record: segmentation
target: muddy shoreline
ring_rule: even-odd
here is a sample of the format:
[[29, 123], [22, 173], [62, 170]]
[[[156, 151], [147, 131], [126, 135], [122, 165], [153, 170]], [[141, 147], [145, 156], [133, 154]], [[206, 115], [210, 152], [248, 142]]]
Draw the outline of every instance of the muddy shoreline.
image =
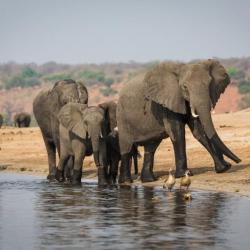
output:
[[[250, 196], [250, 112], [241, 111], [236, 113], [213, 115], [214, 123], [219, 135], [231, 150], [242, 159], [242, 163], [236, 164], [228, 160], [232, 163], [232, 167], [228, 172], [221, 174], [215, 174], [213, 166], [213, 161], [207, 152], [193, 137], [187, 128], [186, 140], [187, 142], [187, 155], [189, 168], [192, 169], [193, 173], [191, 189], [196, 189], [235, 193], [242, 195]], [[46, 151], [39, 128], [21, 128], [4, 127], [0, 129], [0, 172], [17, 172], [17, 173], [41, 175], [45, 178], [48, 172]], [[169, 167], [175, 169], [174, 158], [174, 154], [170, 140], [165, 140], [160, 146], [156, 153], [154, 171], [159, 180], [151, 183], [142, 184], [148, 186], [157, 186], [162, 187], [163, 182], [167, 176]], [[92, 156], [85, 159], [83, 178], [96, 178], [96, 170]], [[141, 185], [140, 181], [135, 181], [133, 185]], [[139, 171], [142, 165], [141, 158], [139, 161]], [[179, 188], [179, 181], [178, 179], [175, 188]], [[142, 147], [139, 152], [143, 153]]]

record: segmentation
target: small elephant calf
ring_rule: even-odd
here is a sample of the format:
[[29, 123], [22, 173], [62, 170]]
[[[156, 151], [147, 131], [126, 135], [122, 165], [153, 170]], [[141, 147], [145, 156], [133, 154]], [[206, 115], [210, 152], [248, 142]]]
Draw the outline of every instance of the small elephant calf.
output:
[[60, 145], [60, 158], [56, 174], [56, 179], [60, 182], [64, 181], [64, 176], [63, 172], [69, 158], [72, 156], [74, 157], [74, 163], [72, 179], [72, 184], [80, 184], [82, 175], [82, 166], [85, 156], [89, 156], [93, 154], [95, 163], [98, 168], [98, 183], [102, 185], [107, 183], [106, 176], [106, 145], [102, 134], [105, 133], [105, 113], [103, 109], [99, 107], [89, 107], [85, 104], [73, 103], [67, 103], [60, 111], [58, 117], [60, 123], [59, 127]]
[[[109, 167], [109, 173], [108, 173], [110, 180], [112, 184], [115, 184], [118, 173], [119, 164], [121, 160], [121, 156], [119, 144], [119, 136], [118, 131], [115, 130], [109, 134], [106, 139], [107, 147], [107, 159]], [[134, 163], [134, 174], [138, 176], [138, 157], [140, 158], [141, 156], [137, 148], [137, 146], [133, 146], [131, 152], [130, 152], [132, 156]], [[132, 164], [132, 160], [130, 163], [130, 170], [132, 165]]]

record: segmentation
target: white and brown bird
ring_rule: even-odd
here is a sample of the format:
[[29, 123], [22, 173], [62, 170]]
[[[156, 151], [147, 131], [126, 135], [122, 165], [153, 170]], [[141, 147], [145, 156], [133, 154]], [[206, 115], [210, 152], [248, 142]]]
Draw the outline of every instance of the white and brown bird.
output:
[[180, 183], [180, 190], [182, 187], [186, 187], [186, 190], [188, 190], [188, 189], [191, 184], [191, 179], [189, 175], [189, 171], [188, 169], [185, 173], [185, 176], [182, 177]]
[[164, 181], [163, 188], [169, 188], [167, 189], [171, 192], [172, 189], [175, 184], [175, 178], [172, 174], [171, 172], [172, 170], [170, 167], [169, 172], [169, 174], [168, 179], [167, 179]]

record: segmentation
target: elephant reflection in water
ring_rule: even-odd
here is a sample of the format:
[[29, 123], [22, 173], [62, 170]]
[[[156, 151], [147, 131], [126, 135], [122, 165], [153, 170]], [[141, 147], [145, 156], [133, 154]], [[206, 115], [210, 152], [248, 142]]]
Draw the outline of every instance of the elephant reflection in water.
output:
[[113, 249], [119, 249], [123, 244], [138, 249], [152, 249], [157, 248], [164, 249], [173, 247], [183, 249], [202, 245], [203, 247], [216, 244], [218, 227], [223, 219], [223, 212], [228, 200], [226, 196], [218, 194], [194, 193], [192, 202], [184, 201], [182, 192], [176, 192], [165, 194], [161, 190], [149, 187], [143, 187], [121, 186], [120, 188], [104, 189], [83, 184], [85, 188], [75, 189], [68, 186], [61, 187], [57, 185], [49, 188], [46, 186], [39, 191], [37, 206], [41, 235], [41, 244], [46, 245], [51, 245], [55, 244], [55, 239], [59, 240], [59, 245], [74, 245], [73, 240], [77, 238], [78, 242], [78, 246], [90, 247], [102, 245], [103, 248], [112, 246]]
[[91, 220], [93, 212], [92, 207], [94, 206], [92, 197], [88, 197], [88, 193], [92, 193], [93, 186], [85, 186], [84, 189], [78, 189], [67, 186], [59, 186], [54, 184], [49, 186], [46, 185], [39, 191], [36, 205], [38, 214], [37, 218], [39, 218], [38, 224], [39, 226], [37, 229], [39, 233], [41, 248], [49, 246], [64, 246], [71, 246], [75, 244], [74, 240], [76, 237], [80, 239], [79, 245], [84, 244], [88, 249], [87, 243], [92, 237], [90, 230], [88, 228], [89, 220]]
[[[154, 249], [155, 247], [163, 249], [172, 247], [189, 248], [196, 245], [199, 246], [201, 237], [204, 245], [212, 245], [216, 243], [216, 230], [219, 226], [213, 223], [223, 217], [222, 210], [227, 201], [227, 198], [219, 194], [210, 195], [200, 194], [200, 199], [194, 199], [191, 203], [184, 200], [182, 192], [176, 192], [163, 197], [161, 192], [150, 187], [144, 187], [142, 188], [126, 186], [118, 190], [116, 195], [111, 194], [112, 202], [110, 203], [105, 200], [105, 194], [99, 192], [98, 207], [100, 208], [105, 207], [105, 209], [99, 209], [96, 215], [96, 227], [106, 231], [106, 234], [112, 234], [113, 232], [110, 228], [114, 227], [116, 232], [116, 237], [110, 237], [104, 241], [115, 246], [119, 246], [124, 241], [132, 245], [137, 249]], [[194, 229], [194, 233], [190, 232], [191, 225]], [[126, 234], [126, 238], [122, 237]]]

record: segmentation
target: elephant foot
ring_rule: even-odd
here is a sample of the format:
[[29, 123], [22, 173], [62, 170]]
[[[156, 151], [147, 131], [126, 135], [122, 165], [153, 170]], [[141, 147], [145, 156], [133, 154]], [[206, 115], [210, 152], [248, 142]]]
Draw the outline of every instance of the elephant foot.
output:
[[109, 184], [107, 180], [107, 175], [104, 167], [99, 166], [98, 169], [98, 185], [101, 186], [105, 186]]
[[231, 163], [224, 160], [222, 161], [223, 165], [228, 166], [226, 167], [231, 168], [232, 164]]
[[175, 174], [175, 178], [180, 178], [184, 176], [185, 176], [186, 171], [188, 171], [188, 175], [191, 176], [193, 176], [193, 174], [191, 170], [187, 169], [179, 169], [181, 170], [176, 170]]
[[71, 172], [70, 171], [66, 171], [65, 176], [65, 180], [67, 181], [71, 181], [72, 177]]
[[109, 177], [109, 181], [111, 185], [116, 185], [116, 182], [117, 174], [113, 174], [111, 173]]
[[215, 165], [215, 169], [216, 173], [222, 173], [227, 171], [231, 168], [231, 164], [227, 162], [224, 162], [227, 164], [218, 163]]
[[133, 182], [129, 168], [125, 168], [122, 166], [121, 165], [120, 172], [120, 173], [118, 181], [119, 184], [131, 184]]
[[57, 168], [55, 167], [53, 167], [51, 171], [49, 173], [47, 177], [47, 178], [49, 181], [53, 181], [56, 180], [56, 174]]
[[63, 182], [64, 180], [63, 171], [62, 171], [58, 169], [56, 170], [55, 179], [59, 182]]
[[132, 177], [127, 176], [123, 174], [124, 175], [120, 175], [119, 178], [118, 183], [121, 184], [130, 184], [134, 181], [130, 178]]
[[82, 171], [83, 170], [73, 170], [72, 183], [72, 185], [81, 185]]
[[144, 182], [152, 182], [157, 180], [157, 179], [154, 175], [152, 171], [142, 170], [141, 175], [141, 181]]

